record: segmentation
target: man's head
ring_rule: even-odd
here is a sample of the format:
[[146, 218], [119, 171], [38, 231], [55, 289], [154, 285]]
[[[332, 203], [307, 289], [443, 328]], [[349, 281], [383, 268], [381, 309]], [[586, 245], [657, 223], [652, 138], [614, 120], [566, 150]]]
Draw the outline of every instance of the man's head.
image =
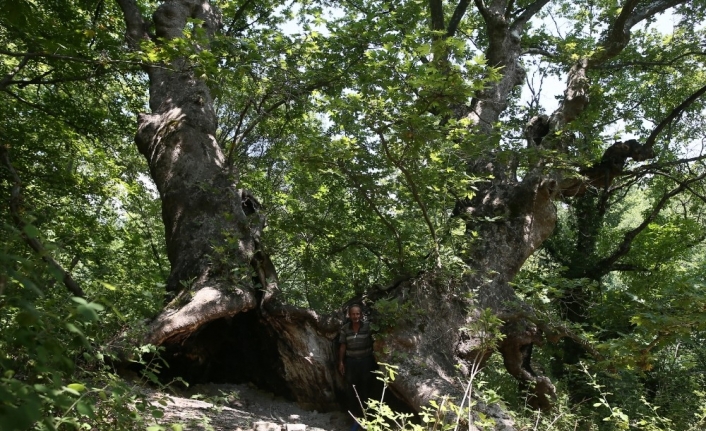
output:
[[355, 304], [351, 306], [350, 306], [348, 311], [348, 315], [352, 322], [358, 322], [361, 320], [362, 316], [362, 309], [359, 305]]

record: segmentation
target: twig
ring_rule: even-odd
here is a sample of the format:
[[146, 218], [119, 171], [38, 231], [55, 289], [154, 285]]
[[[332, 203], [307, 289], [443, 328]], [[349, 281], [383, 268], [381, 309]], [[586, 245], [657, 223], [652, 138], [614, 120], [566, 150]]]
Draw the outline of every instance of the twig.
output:
[[382, 133], [377, 133], [381, 142], [383, 150], [388, 159], [402, 172], [406, 180], [406, 182], [416, 202], [419, 206], [422, 212], [423, 217], [432, 237], [437, 267], [440, 268], [441, 266], [440, 254], [438, 241], [435, 229], [429, 217], [426, 206], [420, 196], [415, 183], [408, 169], [405, 168], [400, 160], [393, 157], [389, 149], [387, 142]]

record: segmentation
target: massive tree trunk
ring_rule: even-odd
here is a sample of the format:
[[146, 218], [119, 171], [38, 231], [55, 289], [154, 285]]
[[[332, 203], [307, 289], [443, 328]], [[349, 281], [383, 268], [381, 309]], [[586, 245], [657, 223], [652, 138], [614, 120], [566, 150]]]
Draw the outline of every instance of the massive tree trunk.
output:
[[[172, 373], [213, 381], [248, 379], [290, 397], [310, 408], [336, 409], [344, 382], [335, 370], [336, 354], [333, 341], [343, 319], [343, 311], [326, 316], [284, 304], [278, 293], [276, 270], [259, 244], [263, 222], [256, 197], [237, 187], [237, 173], [229, 166], [215, 138], [217, 120], [209, 87], [194, 75], [185, 59], [175, 59], [172, 63], [145, 66], [150, 85], [150, 113], [139, 115], [136, 141], [160, 193], [171, 270], [167, 288], [173, 298], [151, 325], [147, 341], [165, 347]], [[384, 297], [412, 303], [422, 317], [386, 328], [375, 348], [379, 361], [399, 365], [400, 376], [391, 384], [394, 393], [416, 410], [437, 395], [449, 394], [461, 397], [465, 389], [458, 379], [457, 363], [466, 375], [489, 355], [482, 331], [469, 331], [482, 310], [489, 308], [504, 320], [506, 337], [499, 347], [509, 372], [522, 381], [532, 382], [537, 407], [547, 408], [554, 393], [553, 384], [527, 367], [530, 347], [543, 339], [532, 321], [532, 312], [518, 301], [510, 283], [527, 258], [552, 234], [556, 221], [554, 202], [564, 194], [579, 195], [584, 184], [605, 179], [601, 170], [585, 171], [586, 181], [568, 180], [539, 161], [518, 178], [510, 165], [499, 163], [492, 149], [468, 166], [469, 175], [488, 178], [470, 200], [457, 201], [455, 212], [478, 237], [466, 262], [473, 271], [450, 286], [429, 273], [370, 294], [370, 300]], [[510, 14], [513, 1], [474, 2], [485, 22], [489, 43], [486, 55], [491, 66], [500, 67], [502, 78], [479, 93], [467, 110], [457, 110], [471, 120], [473, 132], [498, 140], [495, 128], [512, 90], [523, 82], [521, 36], [528, 21], [548, 2], [541, 0], [526, 7], [517, 15]], [[566, 124], [579, 116], [588, 103], [586, 74], [590, 67], [615, 56], [628, 43], [630, 26], [676, 2], [655, 2], [640, 11], [629, 1], [617, 22], [607, 31], [604, 46], [611, 47], [593, 58], [580, 60], [569, 72], [564, 100], [553, 115], [532, 120], [543, 127], [528, 128], [529, 141], [560, 152], [567, 149], [560, 132]], [[157, 42], [181, 37], [189, 19], [200, 19], [208, 35], [219, 30], [220, 17], [207, 0], [169, 0], [160, 5], [152, 17], [156, 35], [147, 33], [147, 24], [133, 0], [118, 0], [126, 19], [128, 40], [134, 49], [145, 39]], [[511, 422], [494, 406], [478, 406], [497, 420], [498, 428], [511, 427]], [[444, 29], [443, 10], [430, 1], [433, 25]], [[453, 37], [457, 20], [450, 21], [446, 35]], [[462, 15], [470, 2], [460, 1], [456, 12]]]
[[[335, 409], [343, 383], [334, 368], [335, 354], [332, 341], [342, 321], [342, 316], [321, 317], [312, 312], [287, 306], [281, 303], [276, 295], [277, 277], [273, 265], [259, 247], [259, 238], [263, 224], [257, 200], [246, 191], [237, 188], [237, 173], [226, 167], [224, 155], [215, 138], [217, 121], [210, 92], [205, 83], [196, 77], [183, 58], [168, 64], [147, 65], [150, 87], [150, 114], [141, 114], [138, 119], [137, 146], [148, 162], [151, 174], [160, 194], [171, 270], [167, 286], [172, 299], [151, 324], [146, 341], [166, 348], [166, 356], [173, 363], [168, 372], [183, 375], [190, 379], [206, 378], [212, 381], [252, 380], [276, 392], [291, 396], [305, 407]], [[153, 14], [156, 37], [168, 39], [180, 37], [189, 19], [200, 19], [209, 35], [219, 29], [220, 17], [207, 1], [177, 0], [163, 3]], [[129, 0], [119, 0], [127, 25], [128, 40], [134, 48], [153, 36], [144, 31], [148, 27], [135, 3]]]

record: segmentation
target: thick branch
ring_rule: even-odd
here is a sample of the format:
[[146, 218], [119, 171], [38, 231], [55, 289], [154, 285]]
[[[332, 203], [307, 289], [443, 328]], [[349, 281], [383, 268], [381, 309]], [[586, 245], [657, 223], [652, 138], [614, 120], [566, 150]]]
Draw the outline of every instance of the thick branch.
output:
[[637, 8], [640, 0], [627, 0], [621, 9], [621, 12], [605, 34], [602, 43], [603, 48], [590, 60], [591, 66], [596, 66], [617, 55], [626, 47], [630, 39], [630, 31], [632, 27], [638, 23], [659, 13], [663, 12], [669, 8], [686, 2], [688, 0], [659, 0], [650, 4], [643, 8]]
[[453, 37], [455, 34], [461, 21], [467, 10], [470, 0], [460, 0], [450, 20], [447, 28], [446, 37]]
[[620, 14], [612, 24], [604, 35], [601, 43], [602, 47], [591, 59], [591, 65], [597, 65], [619, 54], [627, 45], [630, 39], [630, 26], [626, 25], [634, 9], [640, 0], [628, 0], [622, 6]]
[[522, 13], [515, 20], [511, 25], [511, 30], [518, 30], [522, 27], [535, 15], [550, 1], [548, 0], [538, 0], [526, 7]]
[[0, 145], [0, 154], [5, 164], [13, 179], [14, 183], [11, 190], [10, 206], [10, 210], [13, 220], [20, 231], [22, 237], [29, 246], [47, 263], [51, 266], [53, 270], [61, 275], [62, 282], [73, 295], [79, 297], [85, 297], [85, 294], [79, 285], [71, 276], [51, 255], [39, 240], [27, 234], [25, 230], [28, 225], [23, 219], [21, 215], [21, 204], [22, 198], [21, 189], [22, 183], [19, 175], [10, 161], [8, 148]]
[[541, 55], [547, 57], [552, 58], [556, 56], [556, 54], [549, 51], [545, 49], [536, 47], [531, 47], [526, 49], [520, 54], [523, 55]]
[[630, 29], [639, 22], [678, 4], [685, 2], [687, 0], [659, 0], [642, 9], [635, 11], [640, 0], [626, 0], [618, 16], [603, 36], [601, 43], [601, 47], [592, 57], [579, 60], [570, 71], [564, 98], [560, 106], [551, 116], [550, 125], [552, 130], [560, 130], [568, 123], [577, 118], [585, 109], [589, 102], [588, 93], [588, 80], [586, 76], [587, 69], [599, 67], [604, 63], [622, 52], [629, 42], [630, 38]]
[[588, 63], [588, 59], [580, 59], [569, 71], [567, 82], [567, 87], [564, 93], [564, 98], [559, 106], [550, 117], [549, 126], [550, 128], [548, 132], [552, 130], [561, 130], [565, 125], [578, 117], [584, 110], [588, 104], [589, 100], [588, 94], [589, 90], [589, 83], [586, 74]]
[[639, 144], [636, 140], [630, 140], [623, 142], [618, 142], [607, 148], [599, 162], [588, 168], [580, 170], [580, 174], [585, 178], [564, 180], [561, 184], [561, 192], [564, 197], [582, 196], [589, 187], [599, 189], [608, 190], [615, 178], [622, 175], [627, 159], [631, 158], [636, 161], [642, 161], [653, 158], [655, 155], [653, 149], [644, 145]]
[[631, 17], [636, 6], [639, 4], [640, 0], [627, 0], [620, 9], [620, 13], [614, 22], [609, 34], [612, 36], [617, 36], [624, 33], [630, 29], [631, 25], [628, 25], [628, 22]]
[[141, 41], [149, 39], [149, 35], [147, 31], [147, 27], [135, 0], [116, 0], [123, 13], [126, 26], [126, 39], [130, 48], [133, 49], [138, 49]]
[[429, 6], [431, 18], [431, 29], [435, 31], [441, 31], [445, 29], [444, 22], [443, 5], [442, 0], [429, 0]]
[[627, 19], [626, 26], [631, 27], [638, 23], [655, 15], [663, 12], [672, 7], [689, 2], [691, 0], [659, 0], [648, 4], [644, 7], [637, 8], [631, 16]]
[[571, 329], [564, 326], [551, 324], [539, 318], [536, 314], [522, 310], [515, 310], [511, 312], [498, 314], [498, 318], [507, 323], [516, 322], [525, 319], [534, 324], [549, 341], [556, 344], [562, 338], [570, 338], [581, 346], [598, 361], [604, 361], [605, 357], [587, 340], [574, 332]]
[[331, 336], [337, 334], [344, 320], [340, 317], [342, 313], [336, 311], [326, 314], [319, 315], [313, 310], [299, 307], [280, 302], [269, 302], [265, 307], [270, 319], [283, 318], [289, 321], [297, 322], [301, 324], [308, 323], [324, 335]]
[[488, 9], [483, 0], [474, 0], [476, 7], [486, 23], [490, 22], [490, 13]]

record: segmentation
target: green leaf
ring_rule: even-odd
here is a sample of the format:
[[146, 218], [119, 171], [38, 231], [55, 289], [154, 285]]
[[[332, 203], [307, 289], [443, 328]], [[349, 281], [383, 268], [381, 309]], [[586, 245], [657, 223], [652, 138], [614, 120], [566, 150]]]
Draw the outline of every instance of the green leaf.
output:
[[111, 291], [116, 291], [116, 287], [113, 285], [106, 282], [100, 281], [100, 284], [105, 288]]
[[81, 392], [85, 390], [86, 390], [86, 386], [80, 383], [73, 383], [68, 385], [67, 386], [67, 387], [77, 392]]
[[40, 232], [37, 228], [30, 224], [28, 224], [23, 227], [24, 234], [25, 233], [28, 237], [33, 238], [37, 238], [40, 236]]
[[79, 401], [76, 406], [77, 412], [82, 415], [92, 418], [96, 417], [95, 416], [95, 413], [92, 405], [88, 403], [83, 401]]

